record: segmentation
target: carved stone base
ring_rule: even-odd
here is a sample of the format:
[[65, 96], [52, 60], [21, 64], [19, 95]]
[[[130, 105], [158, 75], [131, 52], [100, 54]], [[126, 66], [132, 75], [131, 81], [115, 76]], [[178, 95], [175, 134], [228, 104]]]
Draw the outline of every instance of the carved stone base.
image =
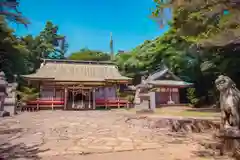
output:
[[10, 112], [6, 111], [0, 111], [0, 117], [6, 117], [10, 116]]
[[240, 160], [240, 130], [238, 128], [234, 127], [230, 127], [230, 128], [221, 129], [216, 135], [216, 136], [220, 141], [221, 146], [220, 151], [220, 153], [221, 155], [225, 154], [229, 154], [235, 158], [236, 160]]
[[[210, 120], [204, 119], [200, 119], [186, 118], [180, 119], [182, 118], [167, 118], [165, 120], [170, 128], [171, 131], [174, 132], [190, 132], [199, 133], [204, 132], [210, 130], [214, 130], [218, 128], [219, 128], [219, 124], [216, 123]], [[161, 126], [163, 120], [160, 120], [155, 123], [155, 125], [156, 127]]]
[[[175, 117], [170, 118], [166, 118], [160, 117], [161, 118], [155, 117], [149, 117], [145, 115], [141, 115], [137, 116], [132, 116], [127, 118], [126, 122], [132, 124], [137, 125], [146, 124], [149, 128], [154, 129], [161, 129], [165, 128], [170, 131], [173, 132], [181, 132], [188, 133], [194, 132], [192, 133], [208, 132], [214, 130], [219, 129], [219, 124], [211, 120], [203, 119], [193, 119], [183, 118], [185, 119], [179, 118], [173, 118]], [[139, 121], [134, 121], [137, 119]]]
[[216, 136], [221, 138], [236, 139], [240, 139], [240, 130], [238, 128], [234, 127], [227, 127], [229, 128], [220, 129]]

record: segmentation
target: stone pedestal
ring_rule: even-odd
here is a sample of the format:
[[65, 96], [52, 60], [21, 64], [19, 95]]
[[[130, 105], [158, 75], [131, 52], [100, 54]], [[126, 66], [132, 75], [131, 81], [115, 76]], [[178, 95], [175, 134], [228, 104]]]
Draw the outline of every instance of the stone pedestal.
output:
[[5, 98], [4, 105], [4, 110], [10, 113], [10, 115], [12, 115], [16, 114], [16, 93], [17, 83], [8, 83], [6, 90], [7, 92], [7, 97]]
[[235, 158], [236, 160], [240, 160], [240, 131], [239, 129], [234, 127], [230, 127], [230, 128], [221, 129], [217, 134], [216, 136], [220, 139], [220, 153], [221, 155], [225, 154], [229, 154]]

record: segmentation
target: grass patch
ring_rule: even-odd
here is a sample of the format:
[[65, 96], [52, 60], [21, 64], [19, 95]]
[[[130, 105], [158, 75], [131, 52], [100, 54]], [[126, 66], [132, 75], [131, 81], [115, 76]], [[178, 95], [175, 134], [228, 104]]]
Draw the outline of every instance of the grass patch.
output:
[[162, 113], [160, 112], [159, 114], [163, 114], [176, 116], [191, 117], [215, 117], [219, 115], [219, 113], [208, 112], [192, 111], [181, 111], [179, 112], [171, 112], [167, 113], [163, 112]]
[[[170, 109], [164, 108], [157, 108], [154, 113], [154, 115], [159, 115], [170, 116], [174, 116], [191, 117], [217, 117], [221, 114], [218, 112], [207, 112], [197, 111], [193, 111], [177, 109], [175, 110], [171, 108]], [[131, 109], [128, 111], [132, 112], [136, 112], [136, 109]]]

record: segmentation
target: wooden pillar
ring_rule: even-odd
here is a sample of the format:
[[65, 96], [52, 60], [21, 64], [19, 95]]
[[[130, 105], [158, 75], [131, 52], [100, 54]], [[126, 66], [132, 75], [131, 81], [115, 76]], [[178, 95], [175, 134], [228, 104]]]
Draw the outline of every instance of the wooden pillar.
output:
[[118, 108], [120, 108], [119, 100], [120, 102], [119, 97], [120, 99], [119, 94], [119, 86], [115, 84], [114, 86], [117, 96], [117, 100], [118, 104], [117, 102]]
[[41, 83], [39, 87], [40, 93], [37, 99], [37, 110], [40, 110], [40, 106], [39, 102], [41, 99], [42, 98], [46, 98], [44, 97], [43, 96], [43, 84]]
[[169, 102], [168, 103], [172, 104], [176, 103], [172, 100], [172, 88], [169, 88]]
[[55, 99], [56, 97], [56, 86], [54, 84], [53, 93], [54, 91], [53, 96]]
[[101, 88], [103, 92], [104, 96], [105, 104], [105, 109], [108, 109], [108, 105], [107, 100], [108, 102], [106, 94], [106, 87], [105, 86]]
[[177, 88], [177, 103], [180, 104], [180, 97], [179, 88]]
[[40, 90], [40, 94], [38, 98], [40, 98], [43, 92], [43, 87], [44, 86], [40, 85], [39, 90]]
[[51, 102], [52, 100], [52, 107], [51, 105], [52, 109], [53, 110], [54, 110], [54, 106], [53, 101], [54, 100], [52, 96]]
[[37, 99], [37, 110], [39, 110], [39, 99]]
[[91, 106], [91, 96], [90, 92], [91, 94], [91, 89], [89, 89], [89, 91], [88, 96], [89, 94], [88, 103], [88, 107], [90, 110]]
[[73, 86], [72, 95], [72, 109], [75, 108], [75, 91]]
[[93, 100], [92, 98], [93, 104], [92, 102], [93, 108], [94, 109], [96, 109], [96, 99], [95, 95], [96, 97], [95, 92], [95, 88], [93, 88], [92, 94]]
[[66, 86], [64, 86], [64, 110], [68, 109], [67, 108], [67, 100], [68, 94], [68, 90]]
[[171, 88], [169, 88], [169, 101], [172, 102], [172, 95]]
[[82, 96], [81, 104], [82, 108], [86, 109], [85, 108], [85, 106], [83, 100], [84, 102], [83, 97], [84, 99], [83, 93], [84, 95], [83, 91], [83, 87], [81, 90], [81, 98]]

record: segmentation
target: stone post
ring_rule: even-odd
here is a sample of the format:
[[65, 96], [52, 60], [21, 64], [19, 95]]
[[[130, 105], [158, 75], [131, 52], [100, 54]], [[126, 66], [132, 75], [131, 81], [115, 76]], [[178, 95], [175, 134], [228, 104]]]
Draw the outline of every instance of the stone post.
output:
[[156, 93], [154, 92], [150, 92], [150, 109], [153, 111], [155, 111], [156, 107]]
[[10, 112], [5, 111], [4, 108], [5, 99], [7, 95], [7, 91], [6, 91], [8, 83], [7, 82], [5, 79], [5, 75], [4, 72], [0, 72], [0, 115], [1, 117], [10, 116]]
[[216, 136], [220, 141], [219, 149], [220, 153], [220, 155], [222, 155], [226, 154], [232, 156], [236, 158], [236, 157], [240, 157], [240, 149], [239, 151], [240, 143], [240, 131], [239, 129], [234, 127], [229, 127], [231, 128], [227, 128], [220, 130]]

